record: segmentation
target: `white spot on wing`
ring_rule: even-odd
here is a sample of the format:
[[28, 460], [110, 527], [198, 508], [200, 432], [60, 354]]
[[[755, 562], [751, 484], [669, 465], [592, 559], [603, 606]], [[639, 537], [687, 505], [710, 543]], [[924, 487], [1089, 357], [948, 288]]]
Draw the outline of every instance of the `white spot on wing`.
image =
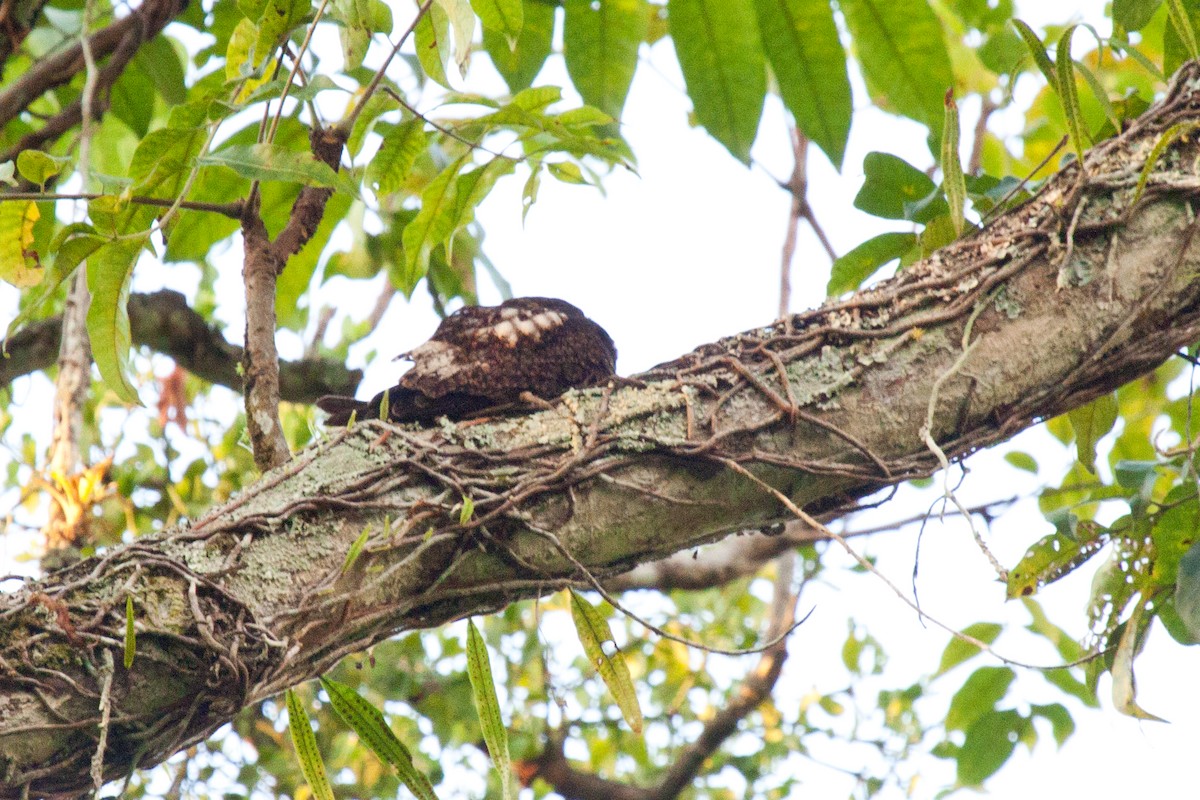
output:
[[532, 323], [540, 329], [544, 331], [548, 331], [562, 325], [565, 320], [565, 316], [557, 311], [544, 311], [532, 317]]
[[540, 334], [539, 327], [535, 324], [534, 320], [528, 319], [517, 319], [512, 321], [513, 324], [520, 333], [525, 336], [531, 336], [540, 339]]
[[447, 343], [435, 340], [430, 340], [409, 351], [405, 356], [414, 362], [413, 371], [420, 374], [444, 377], [457, 371], [456, 356], [457, 348]]
[[490, 329], [493, 335], [505, 342], [511, 347], [515, 346], [519, 336], [517, 329], [512, 320], [504, 320]]

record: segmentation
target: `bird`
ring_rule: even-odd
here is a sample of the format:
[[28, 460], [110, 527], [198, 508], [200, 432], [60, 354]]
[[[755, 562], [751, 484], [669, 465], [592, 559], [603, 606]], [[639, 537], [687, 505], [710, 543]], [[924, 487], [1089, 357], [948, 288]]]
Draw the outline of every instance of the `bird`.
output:
[[609, 334], [574, 305], [560, 299], [540, 297], [511, 298], [496, 306], [466, 306], [444, 318], [428, 341], [396, 358], [412, 360], [412, 368], [403, 374], [396, 385], [363, 402], [352, 397], [330, 395], [319, 398], [315, 404], [328, 414], [326, 426], [344, 426], [352, 419], [384, 419], [394, 422], [430, 423], [440, 417], [462, 419], [499, 406], [536, 400], [549, 401], [570, 389], [600, 386], [615, 377], [616, 348]]

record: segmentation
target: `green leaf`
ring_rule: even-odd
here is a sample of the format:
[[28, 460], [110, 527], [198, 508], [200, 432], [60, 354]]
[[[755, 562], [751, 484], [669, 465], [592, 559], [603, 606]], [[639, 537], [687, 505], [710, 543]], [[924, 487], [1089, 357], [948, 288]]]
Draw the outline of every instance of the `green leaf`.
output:
[[494, 765], [498, 771], [504, 800], [516, 800], [512, 785], [512, 772], [507, 731], [501, 718], [487, 647], [473, 622], [469, 620], [467, 649], [468, 675], [483, 737]]
[[924, 223], [947, 213], [949, 207], [942, 201], [922, 202], [938, 191], [936, 184], [923, 172], [897, 156], [880, 152], [871, 152], [866, 155], [863, 162], [864, 183], [854, 200], [855, 207], [869, 214], [889, 219], [903, 219]]
[[1005, 461], [1017, 468], [1036, 475], [1038, 471], [1038, 461], [1031, 455], [1022, 451], [1010, 451], [1004, 455]]
[[406, 293], [427, 273], [430, 253], [436, 245], [445, 241], [455, 231], [457, 175], [469, 159], [469, 153], [453, 162], [439, 173], [426, 187], [422, 194], [422, 205], [417, 215], [404, 229], [402, 236], [405, 268], [401, 288]]
[[964, 215], [966, 196], [965, 178], [959, 154], [960, 128], [958, 108], [953, 96], [952, 90], [948, 89], [944, 98], [945, 116], [941, 149], [941, 164], [943, 175], [943, 188], [948, 206], [950, 217], [956, 237], [961, 237], [965, 223]]
[[827, 288], [827, 294], [832, 297], [857, 289], [865, 280], [886, 264], [902, 256], [917, 245], [916, 234], [899, 232], [889, 232], [873, 237], [837, 259], [832, 266], [831, 275]]
[[70, 164], [70, 159], [55, 157], [41, 151], [32, 149], [21, 150], [16, 157], [16, 166], [22, 177], [29, 182], [43, 188], [49, 179], [61, 173], [64, 168]]
[[572, 82], [586, 103], [599, 108], [615, 119], [620, 118], [638, 60], [638, 50], [647, 33], [649, 18], [644, 0], [603, 0], [596, 4], [589, 0], [564, 0], [563, 56]]
[[1012, 24], [1025, 43], [1039, 70], [1049, 85], [1054, 88], [1057, 84], [1056, 71], [1054, 64], [1049, 57], [1041, 40], [1028, 24], [1021, 20], [1013, 19]]
[[961, 786], [979, 786], [999, 769], [1012, 755], [1019, 737], [1028, 722], [1015, 710], [989, 711], [982, 716], [968, 729], [964, 742], [957, 755], [957, 780]]
[[952, 698], [944, 723], [945, 729], [949, 731], [956, 730], [965, 731], [972, 727], [982, 716], [994, 710], [998, 702], [1004, 698], [1015, 677], [1013, 670], [1007, 667], [980, 667], [971, 674]]
[[447, 88], [451, 88], [446, 73], [446, 68], [450, 61], [452, 53], [449, 35], [449, 19], [442, 7], [434, 3], [419, 21], [414, 32], [416, 53], [420, 64], [429, 78]]
[[1056, 79], [1054, 84], [1066, 118], [1069, 136], [1078, 159], [1082, 163], [1087, 144], [1086, 134], [1083, 127], [1083, 120], [1075, 78], [1074, 62], [1070, 54], [1072, 36], [1078, 25], [1070, 25], [1063, 31], [1056, 48]]
[[301, 701], [294, 691], [289, 689], [285, 693], [289, 729], [295, 750], [305, 779], [316, 800], [334, 800], [334, 795], [323, 764], [311, 723]]
[[1165, 151], [1176, 139], [1190, 134], [1200, 128], [1200, 122], [1192, 121], [1183, 121], [1172, 126], [1159, 136], [1146, 159], [1141, 171], [1139, 177], [1131, 203], [1136, 205], [1140, 199], [1151, 175]]
[[198, 159], [198, 163], [205, 165], [227, 166], [243, 177], [253, 180], [293, 182], [305, 185], [335, 188], [353, 196], [357, 196], [357, 188], [346, 174], [334, 171], [328, 164], [318, 160], [309, 152], [294, 150], [278, 144], [259, 143], [250, 145], [230, 145]]
[[[956, 637], [947, 644], [943, 652], [939, 666], [933, 677], [937, 677], [946, 673], [958, 665], [972, 658], [980, 652], [979, 647]], [[1000, 624], [980, 622], [971, 625], [964, 629], [962, 633], [989, 644], [993, 643], [1003, 628]]]
[[739, 160], [748, 165], [750, 160], [750, 150], [756, 136], [766, 92], [765, 59], [759, 37], [752, 0], [668, 0], [668, 23], [681, 68], [698, 122]]
[[798, 128], [826, 154], [837, 169], [841, 169], [852, 118], [852, 98], [847, 69], [847, 58], [838, 33], [831, 6], [826, 0], [754, 0], [764, 50], [777, 81], [781, 99], [794, 117]]
[[40, 213], [34, 201], [9, 201], [0, 203], [0, 279], [20, 288], [36, 285], [42, 281], [45, 271], [32, 247], [34, 242], [34, 225], [40, 217]]
[[123, 663], [125, 668], [129, 669], [132, 665], [134, 661], [136, 648], [136, 635], [134, 621], [134, 605], [132, 595], [126, 595], [126, 620], [124, 642], [124, 654]]
[[942, 28], [931, 6], [924, 0], [843, 0], [839, 4], [850, 32], [868, 89], [878, 106], [926, 124], [933, 131], [940, 131], [943, 117], [943, 96], [953, 83], [950, 60], [945, 45]]
[[1193, 642], [1200, 642], [1200, 541], [1191, 546], [1179, 561], [1174, 596], [1174, 603], [1176, 612]]
[[368, 49], [373, 35], [377, 33], [387, 33], [391, 31], [393, 21], [390, 7], [381, 0], [335, 0], [332, 6], [334, 18], [341, 22], [339, 34], [343, 57], [345, 63], [344, 70], [349, 71], [360, 67]]
[[380, 759], [392, 765], [407, 788], [420, 800], [438, 800], [429, 779], [415, 768], [410, 752], [396, 736], [386, 722], [381, 712], [349, 686], [322, 676], [320, 680], [330, 698], [331, 704], [337, 714]]
[[1047, 720], [1051, 723], [1054, 738], [1060, 748], [1075, 730], [1075, 724], [1067, 708], [1059, 703], [1047, 704], [1049, 705], [1032, 704], [1029, 709], [1034, 717], [1040, 717]]
[[261, 59], [273, 55], [275, 49], [287, 39], [293, 29], [300, 25], [312, 11], [312, 0], [267, 0], [262, 6], [261, 14], [257, 20], [257, 36], [255, 52]]
[[[1176, 15], [1169, 13], [1162, 40], [1161, 59], [1163, 70], [1166, 75], [1171, 75], [1185, 62], [1190, 58], [1189, 48], [1185, 38], [1189, 35], [1182, 30], [1180, 25], [1176, 25]], [[1200, 24], [1200, 6], [1189, 0], [1182, 4], [1183, 10], [1183, 17], [1187, 19], [1187, 25], [1191, 30], [1193, 40], [1195, 36], [1194, 32]], [[1138, 48], [1129, 47], [1131, 53]]]
[[1200, 57], [1200, 48], [1197, 44], [1196, 34], [1187, 10], [1181, 0], [1165, 0], [1170, 22], [1190, 59], [1194, 60]]
[[1161, 4], [1163, 0], [1114, 0], [1112, 7], [1112, 17], [1114, 22], [1118, 24], [1127, 31], [1139, 31], [1148, 23]]
[[207, 137], [205, 128], [176, 129], [168, 128], [154, 131], [145, 136], [136, 149], [130, 163], [128, 175], [135, 183], [134, 193], [174, 200], [182, 190]]
[[522, 0], [471, 0], [471, 4], [485, 29], [490, 29], [503, 34], [510, 48], [516, 48], [525, 22], [525, 12]]
[[370, 524], [365, 526], [348, 551], [342, 567], [342, 572], [345, 573], [353, 566], [359, 556], [369, 537], [371, 530]]
[[149, 41], [140, 46], [134, 61], [147, 75], [162, 99], [171, 107], [187, 102], [187, 89], [185, 83], [185, 71], [178, 52], [170, 39], [164, 34], [160, 34]]
[[1090, 472], [1095, 474], [1096, 445], [1114, 426], [1118, 416], [1118, 408], [1115, 393], [1110, 393], [1099, 397], [1087, 405], [1069, 412], [1068, 417], [1075, 435], [1078, 461]]
[[551, 175], [561, 182], [570, 184], [583, 185], [588, 185], [588, 181], [583, 175], [579, 166], [572, 162], [546, 162], [545, 166]]
[[396, 125], [385, 123], [377, 124], [376, 129], [382, 136], [380, 148], [367, 167], [366, 176], [368, 183], [373, 184], [379, 194], [385, 195], [394, 193], [403, 187], [417, 158], [426, 150], [429, 142], [429, 134], [425, 129], [423, 120], [415, 118]]
[[135, 239], [114, 241], [98, 249], [89, 257], [87, 265], [87, 282], [91, 300], [87, 315], [87, 326], [93, 357], [105, 385], [127, 403], [141, 406], [136, 390], [129, 381], [131, 337], [127, 305], [133, 269], [147, 240], [143, 235]]
[[462, 503], [459, 516], [459, 525], [466, 525], [471, 519], [474, 513], [474, 503], [471, 497], [464, 495], [462, 498]]
[[1097, 553], [1108, 540], [1108, 530], [1097, 523], [1087, 520], [1075, 521], [1072, 516], [1070, 524], [1051, 534], [1044, 537], [1030, 547], [1017, 565], [1008, 572], [1006, 591], [1008, 599], [1033, 595], [1043, 586], [1062, 578]]
[[110, 111], [114, 117], [121, 120], [138, 137], [143, 137], [147, 134], [154, 116], [154, 103], [155, 85], [138, 60], [134, 59], [126, 67], [114, 83], [110, 91]]
[[[629, 670], [622, 654], [616, 647], [615, 641], [604, 615], [595, 607], [573, 590], [569, 590], [572, 616], [579, 639], [589, 662], [598, 672], [615, 699], [625, 721], [636, 734], [641, 735], [643, 727], [643, 717]], [[603, 645], [607, 642], [613, 644], [613, 651], [611, 655], [605, 652]]]
[[555, 6], [548, 3], [532, 2], [524, 7], [524, 18], [520, 33], [513, 47], [503, 33], [484, 22], [483, 46], [511, 91], [515, 93], [528, 88], [541, 70], [552, 49], [552, 43], [555, 21]]

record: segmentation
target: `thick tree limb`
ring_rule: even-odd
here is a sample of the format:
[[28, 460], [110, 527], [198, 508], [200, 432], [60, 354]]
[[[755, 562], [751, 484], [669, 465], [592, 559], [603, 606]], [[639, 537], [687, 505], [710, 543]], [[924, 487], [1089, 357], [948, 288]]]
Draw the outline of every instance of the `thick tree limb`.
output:
[[[241, 362], [243, 349], [227, 341], [219, 330], [188, 306], [183, 294], [168, 290], [145, 294], [131, 294], [128, 305], [134, 346], [144, 346], [170, 357], [200, 379], [241, 392], [243, 383], [236, 366]], [[354, 394], [362, 377], [362, 370], [348, 369], [339, 361], [314, 357], [296, 361], [282, 361], [280, 368], [280, 395], [283, 400], [296, 403], [311, 403], [324, 394]], [[7, 341], [8, 358], [0, 357], [0, 388], [10, 385], [18, 377], [48, 368], [54, 364], [62, 329], [61, 318], [56, 317], [27, 325]]]
[[[647, 387], [568, 393], [554, 410], [480, 424], [408, 429], [371, 422], [332, 435], [193, 525], [106, 552], [4, 598], [0, 610], [0, 753], [0, 798], [69, 796], [88, 788], [87, 764], [96, 744], [102, 653], [121, 649], [126, 596], [134, 596], [139, 630], [136, 662], [114, 676], [104, 775], [154, 764], [213, 731], [244, 706], [326, 670], [342, 657], [402, 630], [434, 626], [585, 580], [580, 567], [601, 578], [738, 530], [781, 521], [788, 515], [764, 482], [810, 513], [828, 513], [891, 483], [935, 472], [939, 462], [926, 440], [956, 459], [1093, 399], [1150, 370], [1200, 336], [1200, 244], [1194, 240], [1200, 143], [1182, 136], [1169, 143], [1138, 196], [1139, 170], [1164, 132], [1181, 121], [1200, 119], [1200, 66], [1188, 65], [1173, 81], [1167, 95], [1126, 132], [1089, 153], [1085, 180], [1075, 165], [1047, 183], [1033, 200], [870, 291], [710, 345], [647, 374]], [[346, 554], [365, 526], [372, 532], [358, 559], [346, 568]], [[472, 498], [473, 513], [463, 520], [463, 497]]]

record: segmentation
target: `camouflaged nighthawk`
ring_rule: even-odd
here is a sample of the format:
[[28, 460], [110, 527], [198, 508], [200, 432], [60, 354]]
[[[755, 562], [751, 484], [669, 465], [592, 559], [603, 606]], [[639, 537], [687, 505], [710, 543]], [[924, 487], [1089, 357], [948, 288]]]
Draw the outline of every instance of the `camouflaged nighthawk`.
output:
[[520, 402], [524, 393], [551, 400], [569, 389], [601, 385], [614, 376], [616, 349], [608, 334], [573, 305], [558, 299], [535, 297], [514, 298], [494, 307], [466, 306], [443, 320], [429, 341], [402, 355], [414, 363], [397, 385], [364, 402], [340, 395], [319, 398], [316, 405], [329, 414], [326, 425], [345, 425], [354, 413], [359, 420], [385, 418], [397, 422], [429, 422], [439, 417], [464, 418], [498, 406]]

